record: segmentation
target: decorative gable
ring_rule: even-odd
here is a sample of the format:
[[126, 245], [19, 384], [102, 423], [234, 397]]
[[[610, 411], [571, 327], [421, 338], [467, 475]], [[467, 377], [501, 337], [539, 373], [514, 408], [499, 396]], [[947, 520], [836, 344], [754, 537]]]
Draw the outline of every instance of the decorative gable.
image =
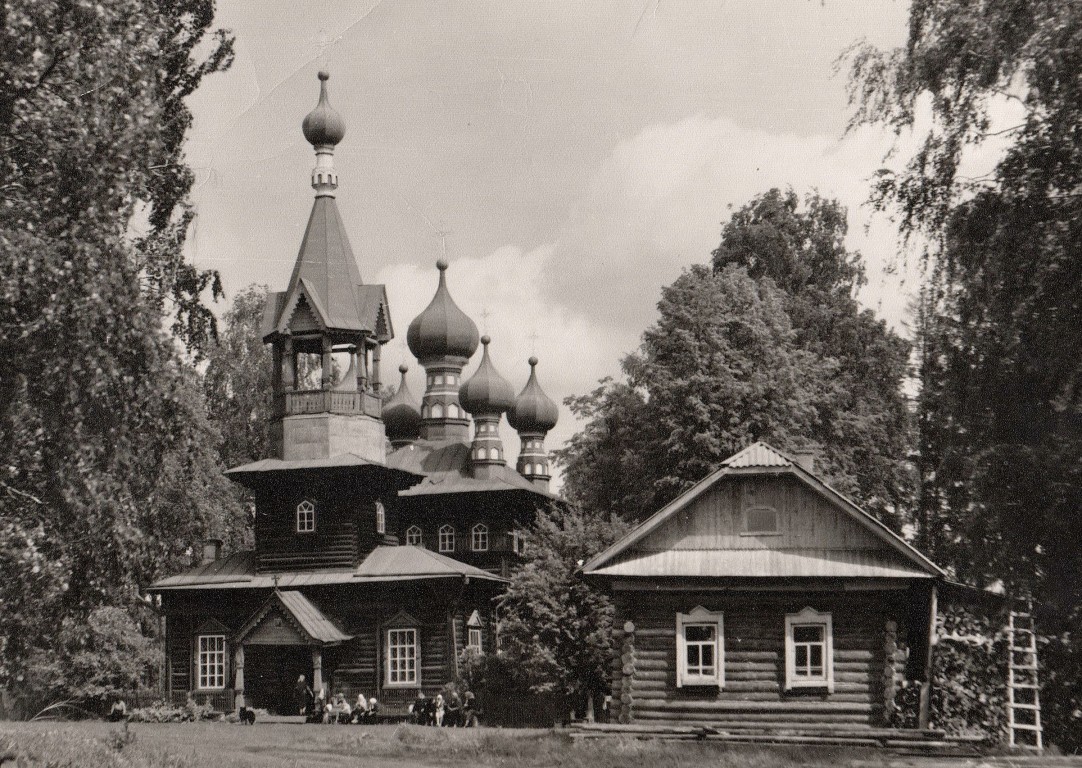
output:
[[306, 645], [309, 641], [292, 620], [278, 608], [273, 608], [266, 613], [249, 632], [244, 639], [245, 645]]

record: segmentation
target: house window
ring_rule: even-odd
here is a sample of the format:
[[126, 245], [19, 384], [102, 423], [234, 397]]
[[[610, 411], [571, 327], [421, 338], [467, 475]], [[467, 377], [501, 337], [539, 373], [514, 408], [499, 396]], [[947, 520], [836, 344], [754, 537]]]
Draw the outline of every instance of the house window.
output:
[[316, 531], [315, 506], [313, 502], [307, 499], [300, 502], [296, 509], [296, 531], [299, 533], [311, 533]]
[[724, 686], [724, 654], [723, 615], [719, 612], [712, 612], [699, 605], [689, 614], [678, 613], [676, 625], [677, 651], [677, 687], [690, 686]]
[[386, 514], [384, 506], [380, 501], [375, 501], [376, 532], [383, 535], [386, 531]]
[[198, 689], [224, 689], [226, 684], [226, 640], [225, 635], [201, 635], [197, 637], [198, 649]]
[[514, 531], [511, 533], [512, 547], [512, 551], [516, 554], [521, 555], [525, 554], [526, 544], [524, 535], [518, 531]]
[[412, 525], [407, 529], [405, 537], [407, 545], [411, 545], [422, 546], [422, 531], [418, 526]]
[[467, 648], [472, 650], [479, 654], [483, 652], [483, 644], [482, 629], [471, 627], [468, 630], [468, 641]]
[[744, 533], [757, 535], [778, 533], [778, 518], [776, 510], [772, 507], [753, 507], [745, 510], [745, 528]]
[[414, 685], [418, 684], [417, 639], [417, 630], [412, 628], [387, 630], [387, 685], [392, 686]]
[[455, 533], [454, 529], [450, 524], [445, 524], [439, 530], [438, 548], [440, 552], [453, 552], [455, 549]]
[[832, 619], [831, 614], [818, 612], [809, 607], [799, 613], [786, 615], [786, 689], [808, 687], [823, 688], [833, 692], [833, 666]]
[[471, 547], [473, 551], [478, 552], [487, 551], [489, 547], [488, 526], [482, 523], [478, 523], [472, 528], [471, 535]]

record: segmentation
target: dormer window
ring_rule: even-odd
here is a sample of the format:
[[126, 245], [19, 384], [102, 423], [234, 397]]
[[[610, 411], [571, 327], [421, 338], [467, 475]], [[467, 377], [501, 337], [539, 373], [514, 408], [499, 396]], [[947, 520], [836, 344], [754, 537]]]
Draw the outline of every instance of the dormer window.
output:
[[439, 552], [454, 552], [455, 548], [455, 529], [449, 524], [445, 524], [439, 528], [438, 545]]
[[386, 514], [384, 506], [380, 501], [375, 501], [375, 516], [376, 532], [380, 534], [386, 534]]
[[316, 529], [316, 512], [315, 505], [311, 500], [305, 499], [298, 504], [296, 510], [296, 533], [314, 533]]
[[422, 546], [422, 531], [417, 525], [411, 525], [406, 531], [405, 538], [407, 546], [408, 545]]
[[489, 545], [489, 534], [487, 524], [479, 523], [472, 528], [471, 535], [471, 547], [473, 551], [478, 552], [488, 551]]

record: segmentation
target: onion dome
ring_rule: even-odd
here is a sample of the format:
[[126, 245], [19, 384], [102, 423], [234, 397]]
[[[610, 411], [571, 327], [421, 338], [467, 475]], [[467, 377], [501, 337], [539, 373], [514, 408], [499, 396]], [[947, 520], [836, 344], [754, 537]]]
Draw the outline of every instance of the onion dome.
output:
[[410, 323], [407, 333], [407, 342], [410, 350], [422, 364], [442, 358], [453, 358], [468, 359], [476, 351], [478, 343], [478, 330], [473, 321], [455, 304], [447, 289], [445, 274], [448, 265], [446, 261], [440, 260], [436, 262], [440, 273], [437, 291], [427, 308]]
[[398, 389], [387, 401], [383, 406], [382, 417], [388, 438], [394, 443], [411, 441], [419, 438], [422, 422], [420, 406], [409, 389], [406, 379], [407, 365], [403, 364], [399, 366], [401, 380]]
[[537, 381], [536, 368], [538, 361], [536, 357], [530, 357], [528, 361], [531, 368], [530, 377], [525, 387], [515, 400], [513, 407], [507, 414], [508, 423], [518, 432], [531, 432], [546, 433], [554, 427], [558, 419], [558, 407], [544, 392]]
[[306, 140], [314, 146], [334, 146], [342, 140], [345, 134], [346, 128], [344, 121], [340, 114], [329, 105], [327, 86], [329, 75], [326, 71], [320, 71], [318, 77], [321, 82], [319, 100], [317, 106], [303, 119], [302, 130]]
[[484, 347], [483, 356], [478, 369], [470, 379], [462, 385], [459, 391], [459, 399], [464, 409], [471, 414], [501, 413], [510, 409], [514, 404], [514, 393], [510, 383], [497, 372], [489, 357], [488, 346], [491, 340], [487, 335], [480, 339]]

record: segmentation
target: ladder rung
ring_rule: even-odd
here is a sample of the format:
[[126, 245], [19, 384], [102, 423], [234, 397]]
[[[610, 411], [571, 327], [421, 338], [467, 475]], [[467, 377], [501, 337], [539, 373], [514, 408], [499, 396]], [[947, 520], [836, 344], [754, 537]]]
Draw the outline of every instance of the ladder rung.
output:
[[1014, 682], [1008, 684], [1010, 688], [1021, 689], [1031, 689], [1035, 690], [1039, 689], [1039, 685], [1034, 683]]
[[1032, 618], [1032, 614], [1025, 612], [1012, 612], [1011, 616], [1014, 618]]
[[1010, 726], [1012, 729], [1019, 730], [1040, 731], [1041, 727], [1039, 725], [1018, 723], [1016, 722]]
[[1035, 653], [1037, 650], [1037, 648], [1032, 646], [1015, 646], [1010, 646], [1010, 650], [1014, 652], [1025, 653]]
[[1010, 667], [1011, 671], [1038, 671], [1038, 665], [1031, 665], [1015, 664]]
[[1035, 711], [1040, 709], [1039, 704], [1031, 703], [1012, 703], [1010, 706], [1015, 709], [1031, 710]]

